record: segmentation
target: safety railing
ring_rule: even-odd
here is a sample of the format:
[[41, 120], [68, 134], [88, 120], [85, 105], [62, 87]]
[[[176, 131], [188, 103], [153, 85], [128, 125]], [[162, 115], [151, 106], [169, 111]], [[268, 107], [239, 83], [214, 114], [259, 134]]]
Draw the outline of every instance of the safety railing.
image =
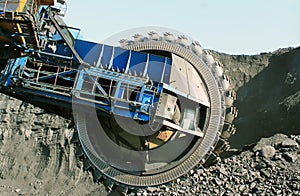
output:
[[8, 1], [9, 0], [2, 1], [4, 0], [0, 0], [0, 13], [3, 12], [5, 12], [7, 7]]
[[22, 68], [21, 74], [21, 78], [23, 78], [23, 82], [25, 83], [25, 86], [33, 88], [38, 90], [45, 91], [50, 91], [54, 93], [66, 95], [70, 95], [71, 90], [73, 87], [74, 80], [77, 72], [77, 70], [72, 69], [65, 66], [64, 67], [60, 66], [56, 66], [45, 64], [38, 63], [34, 63], [32, 64], [28, 64]]

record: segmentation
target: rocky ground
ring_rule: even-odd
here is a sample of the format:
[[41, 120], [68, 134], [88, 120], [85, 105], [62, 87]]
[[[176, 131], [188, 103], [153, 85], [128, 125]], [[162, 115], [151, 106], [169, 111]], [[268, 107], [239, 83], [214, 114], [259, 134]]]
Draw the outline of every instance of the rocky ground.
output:
[[[300, 48], [293, 49], [289, 48], [253, 56], [241, 55], [227, 55], [212, 51], [214, 57], [225, 65], [225, 72], [230, 76], [233, 87], [237, 93], [237, 99], [236, 104], [239, 110], [239, 115], [235, 122], [238, 132], [231, 140], [233, 149], [225, 155], [223, 161], [209, 168], [198, 167], [189, 172], [186, 176], [171, 183], [157, 187], [151, 187], [139, 191], [137, 195], [300, 195], [300, 123], [299, 119], [300, 109]], [[82, 162], [75, 155], [76, 141], [72, 140], [74, 133], [71, 122], [55, 115], [45, 114], [43, 110], [17, 100], [0, 95], [0, 195], [116, 195], [116, 193], [108, 193], [103, 184], [95, 184], [90, 173], [82, 170]]]
[[190, 172], [186, 176], [171, 183], [157, 188], [151, 187], [146, 190], [139, 192], [138, 195], [260, 195], [300, 195], [300, 135], [289, 137], [283, 134], [277, 134], [269, 138], [262, 138], [257, 144], [250, 146], [239, 152], [234, 152], [237, 154], [226, 158], [218, 164], [207, 168], [200, 167]]

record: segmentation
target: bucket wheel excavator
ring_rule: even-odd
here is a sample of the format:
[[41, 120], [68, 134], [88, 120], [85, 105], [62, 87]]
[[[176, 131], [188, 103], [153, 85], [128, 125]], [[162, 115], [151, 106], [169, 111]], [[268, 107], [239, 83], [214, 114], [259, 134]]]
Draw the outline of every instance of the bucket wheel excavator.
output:
[[196, 41], [191, 41], [185, 36], [165, 32], [161, 34], [149, 32], [147, 36], [135, 34], [132, 40], [122, 39], [119, 46], [113, 46], [85, 41], [76, 38], [73, 33], [79, 29], [69, 27], [62, 21], [65, 1], [29, 0], [0, 0], [0, 51], [1, 67], [0, 92], [33, 104], [50, 112], [54, 112], [64, 117], [73, 119], [79, 139], [77, 155], [82, 157], [85, 169], [91, 169], [95, 181], [104, 180], [107, 186], [111, 188], [116, 185], [123, 188], [126, 193], [129, 188], [154, 186], [166, 183], [182, 176], [195, 167], [201, 165], [208, 165], [218, 161], [220, 154], [230, 148], [227, 139], [236, 132], [232, 123], [238, 112], [233, 105], [235, 94], [231, 89], [222, 65], [214, 60], [211, 54]]

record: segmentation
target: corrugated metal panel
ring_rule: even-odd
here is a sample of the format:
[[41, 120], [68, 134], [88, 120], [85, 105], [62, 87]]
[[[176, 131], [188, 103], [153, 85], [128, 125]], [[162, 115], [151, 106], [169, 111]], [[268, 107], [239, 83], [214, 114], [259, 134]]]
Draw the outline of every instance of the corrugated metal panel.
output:
[[128, 60], [129, 56], [129, 50], [127, 50], [116, 47], [114, 52], [114, 56], [113, 67], [116, 71], [118, 69], [122, 72], [123, 68], [125, 71]]
[[154, 81], [160, 82], [162, 77], [163, 71], [164, 73], [165, 58], [163, 57], [158, 56], [150, 55], [149, 65], [147, 73], [148, 74], [150, 79]]
[[83, 60], [91, 65], [93, 65], [97, 62], [101, 52], [102, 45], [91, 42], [80, 40], [75, 40], [75, 49], [79, 55]]
[[101, 58], [101, 64], [104, 66], [109, 66], [113, 52], [113, 47], [111, 46], [104, 45], [103, 50], [104, 50], [103, 52], [103, 56]]
[[130, 69], [131, 73], [132, 73], [136, 72], [139, 76], [142, 73], [144, 73], [144, 70], [146, 66], [147, 58], [147, 54], [135, 52], [132, 52], [130, 63]]
[[132, 74], [136, 73], [140, 77], [144, 77], [149, 76], [149, 79], [155, 81], [160, 82], [164, 82], [168, 84], [170, 80], [171, 71], [172, 67], [172, 59], [154, 55], [132, 51], [123, 49], [119, 47], [108, 46], [108, 45], [97, 44], [90, 42], [79, 40], [75, 40], [75, 48], [81, 58], [86, 62], [93, 66], [99, 67], [101, 66], [105, 68], [109, 67], [122, 72], [126, 71], [126, 68], [129, 62], [129, 70]]

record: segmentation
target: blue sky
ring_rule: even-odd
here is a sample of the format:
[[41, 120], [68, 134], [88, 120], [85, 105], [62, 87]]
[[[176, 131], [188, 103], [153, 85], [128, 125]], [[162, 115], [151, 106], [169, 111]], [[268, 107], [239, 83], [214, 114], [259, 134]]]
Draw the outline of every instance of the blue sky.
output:
[[81, 35], [84, 39], [96, 42], [100, 42], [113, 35], [128, 29], [146, 26], [160, 26], [178, 30], [198, 41], [202, 44], [204, 48], [211, 49], [230, 54], [256, 54], [262, 52], [266, 52], [273, 51], [279, 48], [294, 46], [292, 47], [300, 46], [300, 0], [196, 0], [150, 0], [146, 1], [140, 0], [117, 0], [113, 1], [89, 0], [84, 1], [72, 0], [67, 0], [68, 9], [65, 20], [69, 26], [81, 28]]

